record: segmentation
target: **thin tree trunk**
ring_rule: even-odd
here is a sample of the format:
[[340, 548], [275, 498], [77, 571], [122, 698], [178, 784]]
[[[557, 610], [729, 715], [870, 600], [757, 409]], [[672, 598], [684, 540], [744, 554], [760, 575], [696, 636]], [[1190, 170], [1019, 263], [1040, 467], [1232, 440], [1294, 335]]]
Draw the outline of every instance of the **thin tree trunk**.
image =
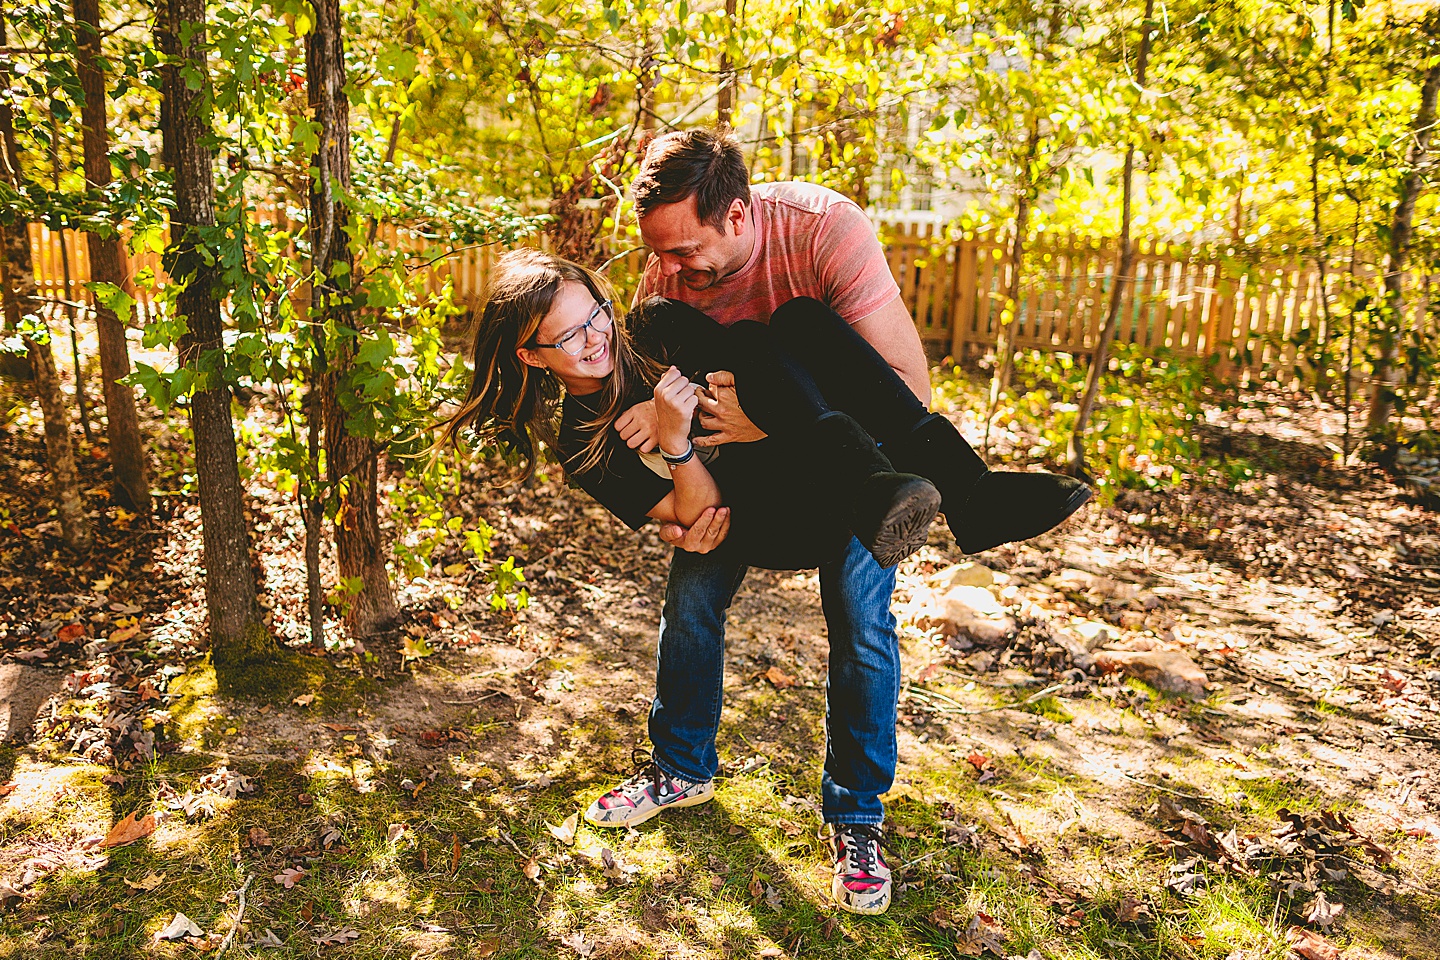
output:
[[[98, 347], [106, 415], [106, 433], [113, 476], [112, 498], [144, 516], [150, 513], [151, 501], [143, 441], [132, 387], [122, 382], [131, 372], [125, 328], [115, 312], [95, 298]], [[91, 189], [103, 188], [111, 182], [104, 74], [100, 67], [99, 0], [74, 0], [77, 71], [84, 95], [81, 111], [85, 177]], [[110, 237], [91, 232], [87, 236], [92, 281], [124, 286], [127, 271], [123, 246], [117, 228]]]
[[[1133, 186], [1136, 150], [1132, 142], [1127, 146], [1122, 177], [1122, 214], [1118, 256], [1114, 280], [1106, 312], [1092, 356], [1084, 390], [1067, 450], [1067, 469], [1073, 475], [1081, 477], [1088, 476], [1084, 446], [1084, 434], [1098, 397], [1100, 382], [1108, 366], [1110, 349], [1115, 335], [1126, 288], [1132, 281], [1135, 253], [1131, 235]], [[1142, 23], [1142, 35], [1137, 57], [1136, 83], [1139, 94], [1143, 98], [1153, 29], [1150, 22], [1153, 15], [1154, 0], [1146, 0]]]
[[[313, 268], [318, 278], [312, 287], [312, 324], [319, 325], [333, 318], [338, 326], [355, 328], [358, 322], [350, 296], [353, 274], [344, 195], [351, 191], [348, 101], [344, 89], [343, 29], [338, 0], [312, 0], [316, 24], [306, 41], [308, 99], [320, 127], [319, 148], [311, 164], [318, 174], [311, 182], [310, 229]], [[347, 414], [342, 399], [348, 391], [355, 346], [354, 338], [340, 337], [328, 352], [328, 367], [320, 382], [328, 481], [340, 500], [335, 520], [336, 554], [341, 578], [361, 586], [348, 605], [346, 619], [353, 633], [365, 637], [391, 628], [398, 618], [386, 563], [386, 550], [378, 519], [378, 448], [371, 438], [352, 435], [346, 427]]]
[[[206, 0], [170, 0], [162, 9], [157, 45], [174, 61], [164, 70], [163, 89], [170, 124], [164, 131], [166, 153], [173, 163], [175, 207], [171, 215], [171, 246], [165, 258], [171, 276], [185, 285], [177, 298], [177, 312], [187, 320], [188, 331], [180, 341], [181, 362], [204, 373], [190, 403], [203, 533], [203, 558], [212, 655], [217, 668], [233, 668], [270, 661], [279, 649], [264, 627], [256, 591], [231, 412], [231, 392], [222, 372], [225, 365], [220, 302], [215, 293], [219, 267], [205, 263], [199, 231], [215, 225], [215, 196], [207, 102], [209, 79], [203, 49]], [[182, 37], [191, 30], [188, 42], [182, 46]], [[200, 89], [190, 88], [198, 76]]]
[[[65, 227], [62, 223], [56, 234], [60, 245], [64, 308], [69, 328], [75, 384], [75, 393], [81, 428], [87, 443], [93, 443], [82, 363], [78, 342], [77, 322], [68, 243]], [[58, 125], [52, 109], [50, 117], [52, 173], [53, 186], [58, 196], [62, 186], [59, 142], [60, 144]]]
[[1313, 226], [1315, 236], [1318, 291], [1321, 308], [1321, 328], [1317, 337], [1315, 384], [1317, 394], [1322, 398], [1329, 396], [1330, 378], [1330, 341], [1333, 336], [1333, 325], [1328, 292], [1328, 239], [1323, 229], [1321, 211], [1321, 198], [1319, 178], [1321, 155], [1319, 129], [1314, 132], [1314, 149], [1312, 154], [1311, 175]]
[[[85, 513], [66, 411], [47, 331], [43, 337], [22, 336], [30, 360], [31, 374], [43, 414], [46, 452], [52, 478], [52, 488], [64, 540], [75, 553], [87, 554], [93, 545], [93, 532]], [[28, 304], [33, 304], [36, 294], [27, 224], [22, 220], [0, 226], [4, 249], [0, 253], [0, 290], [7, 329], [19, 329]], [[13, 191], [20, 191], [24, 179], [13, 123], [13, 110], [9, 98], [0, 98], [0, 177]], [[8, 66], [0, 66], [0, 86], [9, 87], [11, 80]], [[0, 17], [0, 48], [7, 43], [4, 17]]]
[[1018, 320], [1019, 298], [1022, 279], [1024, 250], [1032, 199], [1031, 166], [1039, 146], [1040, 133], [1037, 119], [1032, 126], [1028, 137], [1024, 163], [1017, 191], [1015, 230], [1012, 240], [1009, 260], [1010, 272], [996, 343], [996, 369], [992, 379], [986, 414], [986, 425], [982, 449], [988, 455], [990, 430], [1000, 395], [1007, 388], [1013, 359], [1013, 329]]
[[[719, 86], [717, 92], [717, 126], [721, 128], [729, 127], [732, 118], [734, 99], [734, 88], [736, 79], [727, 44], [726, 49], [722, 52], [719, 63]], [[730, 34], [733, 38], [737, 11], [737, 0], [725, 0], [725, 13], [726, 21], [730, 26]]]
[[1374, 369], [1374, 383], [1367, 423], [1367, 432], [1373, 440], [1386, 432], [1393, 409], [1398, 372], [1395, 365], [1404, 315], [1403, 277], [1413, 226], [1413, 217], [1417, 198], [1422, 188], [1421, 166], [1428, 151], [1436, 118], [1437, 93], [1440, 89], [1440, 59], [1436, 59], [1426, 72], [1421, 90], [1421, 100], [1412, 129], [1414, 138], [1408, 159], [1408, 168], [1399, 185], [1396, 208], [1390, 231], [1384, 278], [1385, 293], [1381, 316], [1380, 347]]
[[[73, 299], [72, 278], [70, 266], [69, 247], [64, 226], [57, 233], [61, 250], [62, 276], [65, 303], [64, 307], [69, 329], [75, 385], [75, 392], [80, 424], [87, 443], [94, 443], [90, 423], [82, 361], [78, 341], [77, 318]], [[58, 154], [57, 149], [56, 188], [59, 191]]]
[[[88, 554], [93, 546], [93, 532], [85, 512], [63, 396], [49, 338], [24, 335], [22, 339], [29, 357], [33, 385], [43, 413], [45, 447], [52, 478], [52, 493], [61, 526], [62, 537], [71, 550], [81, 555]], [[18, 326], [20, 322], [23, 281], [17, 279], [28, 274], [28, 265], [20, 264], [21, 270], [11, 270], [9, 256], [0, 256], [0, 289], [3, 293], [7, 322]], [[13, 227], [7, 227], [5, 233], [14, 233]]]

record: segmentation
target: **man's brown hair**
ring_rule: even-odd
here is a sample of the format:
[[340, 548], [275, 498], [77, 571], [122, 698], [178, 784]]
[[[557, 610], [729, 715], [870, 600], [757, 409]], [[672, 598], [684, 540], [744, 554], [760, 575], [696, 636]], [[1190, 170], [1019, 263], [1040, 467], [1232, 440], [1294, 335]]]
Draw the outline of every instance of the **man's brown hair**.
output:
[[658, 206], [682, 202], [695, 195], [698, 220], [724, 233], [726, 214], [735, 199], [750, 203], [749, 176], [740, 145], [728, 131], [692, 129], [664, 134], [650, 143], [632, 187], [637, 217], [642, 218]]

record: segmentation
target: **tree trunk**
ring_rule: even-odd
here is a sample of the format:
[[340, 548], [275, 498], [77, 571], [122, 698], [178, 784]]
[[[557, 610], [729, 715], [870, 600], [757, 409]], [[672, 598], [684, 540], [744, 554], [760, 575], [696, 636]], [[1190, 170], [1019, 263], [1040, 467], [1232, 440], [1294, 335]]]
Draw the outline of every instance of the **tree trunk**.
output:
[[[69, 429], [69, 423], [49, 338], [26, 336], [21, 337], [29, 357], [32, 381], [42, 409], [46, 452], [52, 478], [52, 492], [61, 526], [62, 538], [73, 551], [82, 555], [89, 553], [93, 545], [93, 531], [86, 516]], [[0, 290], [3, 294], [7, 324], [16, 326], [20, 324], [23, 278], [29, 274], [29, 264], [22, 263], [19, 270], [11, 270], [9, 255], [0, 258]], [[6, 235], [15, 232], [13, 227], [5, 227]], [[14, 247], [7, 242], [7, 253]]]
[[[185, 285], [177, 298], [177, 312], [187, 320], [188, 331], [180, 341], [180, 360], [201, 374], [190, 404], [202, 522], [206, 601], [213, 659], [218, 668], [232, 668], [269, 661], [279, 650], [264, 628], [256, 593], [230, 407], [232, 394], [225, 378], [220, 301], [215, 294], [219, 267], [206, 264], [198, 232], [215, 224], [213, 166], [209, 147], [208, 70], [202, 47], [207, 0], [170, 0], [162, 6], [158, 45], [174, 61], [164, 70], [163, 89], [169, 125], [164, 131], [166, 153], [173, 163], [175, 207], [171, 215], [171, 243], [165, 262], [172, 279]], [[193, 31], [183, 49], [181, 41], [187, 31]], [[189, 86], [198, 75], [200, 90]]]
[[1321, 325], [1316, 338], [1315, 369], [1315, 391], [1322, 398], [1329, 397], [1330, 381], [1330, 346], [1334, 335], [1328, 288], [1328, 238], [1323, 229], [1320, 184], [1321, 142], [1318, 126], [1313, 132], [1313, 146], [1311, 168], [1312, 215], [1316, 249], [1315, 256], [1319, 299], [1321, 308]]
[[[350, 251], [345, 196], [351, 189], [348, 101], [344, 89], [343, 36], [339, 0], [313, 0], [315, 26], [306, 39], [308, 99], [320, 128], [319, 148], [311, 164], [318, 174], [312, 181], [310, 193], [310, 233], [315, 281], [312, 287], [312, 323], [319, 325], [333, 319], [336, 326], [356, 329], [358, 321], [351, 298], [353, 257]], [[391, 628], [398, 618], [386, 564], [386, 551], [378, 520], [378, 450], [372, 438], [350, 434], [342, 398], [355, 396], [349, 382], [356, 339], [341, 335], [329, 351], [328, 368], [320, 382], [328, 481], [340, 500], [335, 518], [336, 552], [340, 577], [361, 587], [349, 603], [345, 618], [353, 633], [366, 637]]]
[[1397, 202], [1389, 237], [1384, 278], [1385, 300], [1381, 316], [1380, 347], [1374, 370], [1374, 383], [1366, 431], [1372, 439], [1381, 436], [1387, 431], [1394, 403], [1398, 371], [1395, 366], [1404, 315], [1403, 278], [1411, 236], [1416, 201], [1422, 187], [1421, 167], [1429, 148], [1436, 117], [1437, 94], [1440, 90], [1440, 59], [1436, 59], [1426, 72], [1422, 86], [1420, 104], [1412, 129], [1414, 138], [1408, 159], [1408, 169], [1399, 184]]
[[[22, 336], [30, 359], [31, 375], [43, 413], [47, 459], [52, 474], [52, 489], [64, 539], [70, 548], [80, 554], [88, 553], [93, 544], [93, 533], [85, 513], [66, 411], [47, 331], [43, 337]], [[20, 329], [26, 306], [33, 303], [36, 293], [27, 223], [17, 218], [17, 222], [0, 225], [4, 248], [0, 255], [0, 288], [7, 330]], [[24, 180], [13, 124], [13, 110], [9, 98], [0, 98], [0, 176], [12, 190], [19, 191]], [[9, 87], [11, 79], [8, 67], [0, 67], [0, 86]], [[4, 19], [0, 16], [0, 48], [7, 43]]]
[[[151, 510], [151, 502], [144, 449], [132, 387], [121, 382], [131, 371], [125, 328], [115, 312], [94, 299], [106, 418], [106, 433], [113, 476], [112, 497], [121, 504], [146, 516]], [[104, 73], [100, 68], [99, 0], [74, 0], [77, 72], [85, 98], [81, 107], [85, 178], [92, 189], [104, 188], [111, 181]], [[92, 281], [124, 286], [126, 274], [124, 252], [118, 230], [107, 238], [93, 232], [86, 234]]]
[[[730, 125], [733, 112], [734, 90], [736, 78], [727, 45], [721, 55], [719, 63], [719, 86], [717, 92], [717, 126], [723, 129]], [[737, 0], [725, 0], [725, 13], [726, 21], [730, 26], [730, 36], [733, 37], [737, 12]]]
[[[1084, 390], [1067, 450], [1067, 469], [1073, 475], [1084, 478], [1088, 475], [1084, 447], [1084, 434], [1098, 397], [1100, 382], [1108, 366], [1109, 353], [1115, 334], [1126, 287], [1132, 282], [1135, 254], [1131, 233], [1133, 184], [1136, 151], [1133, 143], [1127, 146], [1122, 177], [1122, 215], [1118, 256], [1114, 280], [1106, 312], [1092, 356]], [[1142, 22], [1142, 35], [1137, 57], [1136, 84], [1143, 98], [1152, 34], [1153, 0], [1147, 0]]]
[[1022, 279], [1024, 248], [1032, 200], [1031, 165], [1039, 147], [1039, 129], [1037, 120], [1029, 134], [1026, 153], [1018, 187], [1014, 234], [1009, 257], [1010, 271], [996, 344], [996, 369], [992, 379], [987, 408], [983, 449], [988, 455], [990, 429], [999, 397], [1007, 387], [1014, 354], [1012, 330], [1018, 319], [1019, 297]]

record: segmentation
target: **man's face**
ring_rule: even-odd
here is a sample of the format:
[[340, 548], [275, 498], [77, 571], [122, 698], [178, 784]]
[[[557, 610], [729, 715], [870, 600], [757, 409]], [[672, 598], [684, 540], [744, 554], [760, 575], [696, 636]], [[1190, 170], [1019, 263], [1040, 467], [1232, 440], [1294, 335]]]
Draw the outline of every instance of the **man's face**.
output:
[[710, 288], [743, 267], [749, 257], [753, 240], [746, 207], [739, 199], [733, 202], [727, 214], [723, 231], [700, 221], [696, 211], [696, 200], [693, 195], [684, 201], [655, 207], [638, 221], [642, 240], [659, 259], [662, 277], [678, 275], [688, 289], [699, 290]]

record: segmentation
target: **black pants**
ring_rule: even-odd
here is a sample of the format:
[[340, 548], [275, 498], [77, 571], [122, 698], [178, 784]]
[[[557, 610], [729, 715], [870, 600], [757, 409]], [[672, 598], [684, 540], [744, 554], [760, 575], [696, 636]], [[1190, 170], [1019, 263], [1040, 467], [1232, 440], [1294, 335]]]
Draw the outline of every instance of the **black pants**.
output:
[[757, 427], [778, 438], [800, 434], [825, 412], [838, 411], [849, 414], [880, 443], [905, 437], [927, 413], [927, 409], [883, 357], [845, 321], [817, 299], [796, 298], [777, 308], [768, 325], [747, 319], [725, 327], [692, 306], [673, 300], [650, 298], [630, 315], [630, 330], [637, 349], [645, 355], [676, 367], [699, 383], [708, 372], [727, 370], [734, 374], [740, 407]]

